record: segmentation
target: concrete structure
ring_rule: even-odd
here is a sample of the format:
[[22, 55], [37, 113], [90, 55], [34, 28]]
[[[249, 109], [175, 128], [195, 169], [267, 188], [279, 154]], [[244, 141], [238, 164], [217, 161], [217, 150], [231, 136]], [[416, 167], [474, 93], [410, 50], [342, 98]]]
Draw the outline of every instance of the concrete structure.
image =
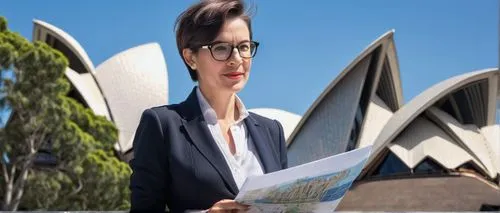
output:
[[392, 30], [379, 38], [366, 49], [331, 83], [327, 87], [302, 118], [288, 140], [288, 149], [289, 165], [294, 166], [369, 145], [373, 145], [373, 151], [363, 171], [339, 206], [338, 211], [477, 211], [500, 206], [500, 128], [496, 120], [500, 87], [499, 77], [500, 73], [498, 69], [487, 69], [468, 73], [448, 79], [431, 87], [409, 102], [403, 105], [401, 86], [396, 52]]
[[[373, 152], [362, 173], [341, 204], [338, 210], [401, 211], [409, 210], [416, 211], [477, 211], [486, 206], [495, 206], [500, 209], [500, 128], [495, 119], [497, 97], [499, 90], [499, 70], [495, 68], [468, 73], [448, 79], [431, 87], [406, 104], [391, 117], [373, 143]], [[397, 193], [397, 201], [393, 198]], [[358, 202], [360, 199], [367, 202]]]
[[500, 193], [498, 189], [488, 184], [473, 176], [429, 175], [420, 177], [407, 177], [391, 178], [387, 177], [376, 181], [372, 180], [363, 182], [362, 181], [355, 183], [336, 209], [339, 211], [354, 211], [401, 212], [471, 212], [488, 210], [491, 211], [500, 211], [499, 199]]
[[123, 154], [131, 151], [134, 134], [143, 111], [147, 108], [168, 103], [168, 81], [165, 60], [159, 45], [155, 43], [146, 44], [126, 50], [112, 57], [101, 64], [96, 68], [81, 45], [70, 35], [57, 27], [39, 20], [34, 20], [33, 40], [45, 42], [52, 47], [60, 51], [68, 58], [69, 64], [65, 74], [72, 86], [69, 96], [75, 99], [98, 115], [104, 116], [115, 123], [119, 131], [119, 137], [115, 147], [117, 151]]
[[418, 164], [425, 158], [431, 158], [446, 169], [454, 169], [465, 163], [469, 163], [476, 168], [482, 174], [492, 179], [496, 178], [500, 172], [499, 162], [500, 158], [500, 132], [495, 122], [496, 100], [498, 89], [498, 69], [489, 69], [473, 72], [454, 77], [437, 84], [428, 89], [413, 99], [391, 117], [382, 131], [375, 140], [373, 153], [367, 164], [370, 168], [384, 156], [383, 152], [391, 151], [411, 169], [415, 169]]
[[396, 50], [393, 38], [394, 32], [390, 31], [379, 38], [367, 48], [332, 81], [307, 111], [288, 140], [288, 157], [290, 166], [301, 164], [371, 144], [376, 135], [381, 131], [385, 123], [403, 104], [403, 99]]

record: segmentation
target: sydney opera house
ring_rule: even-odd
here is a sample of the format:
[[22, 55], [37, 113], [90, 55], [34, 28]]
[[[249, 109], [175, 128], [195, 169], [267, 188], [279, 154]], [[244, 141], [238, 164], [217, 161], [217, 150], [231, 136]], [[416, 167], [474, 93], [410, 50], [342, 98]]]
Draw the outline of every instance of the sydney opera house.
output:
[[154, 106], [167, 104], [168, 96], [167, 68], [163, 54], [159, 45], [155, 43], [146, 44], [126, 50], [117, 54], [95, 67], [86, 52], [74, 38], [62, 30], [48, 23], [38, 20], [34, 20], [33, 40], [45, 42], [62, 53], [68, 58], [69, 66], [64, 74], [70, 82], [72, 87], [69, 96], [75, 99], [98, 115], [104, 116], [115, 123], [119, 131], [119, 136], [115, 148], [120, 155], [128, 158], [132, 148], [133, 137], [142, 113], [144, 109]]
[[500, 128], [496, 116], [500, 91], [500, 72], [497, 68], [475, 71], [448, 79], [429, 88], [407, 103], [403, 103], [399, 68], [394, 40], [394, 32], [388, 32], [373, 43], [365, 50], [334, 80], [328, 86], [307, 111], [288, 138], [288, 154], [290, 167], [354, 149], [373, 145], [373, 150], [365, 168], [339, 206], [338, 211], [474, 211], [496, 209], [500, 208]]
[[[405, 104], [403, 97], [402, 85], [393, 31], [389, 31], [373, 42], [352, 61], [324, 90], [303, 116], [277, 109], [267, 108], [249, 109], [253, 112], [280, 121], [283, 125], [288, 145], [289, 166], [298, 165], [358, 148], [374, 145], [372, 154], [361, 174], [339, 206], [338, 211], [476, 211], [500, 208], [500, 131], [498, 113], [500, 94], [500, 71], [496, 68], [473, 71], [437, 83]], [[66, 75], [72, 85], [71, 96], [92, 110], [96, 114], [104, 116], [115, 123], [119, 130], [119, 138], [114, 149], [127, 161], [132, 155], [132, 142], [142, 111], [147, 108], [168, 103], [168, 80], [166, 64], [160, 46], [155, 43], [146, 44], [123, 51], [95, 67], [85, 51], [75, 39], [61, 29], [39, 20], [34, 20], [33, 40], [43, 41], [62, 52], [70, 60]]]

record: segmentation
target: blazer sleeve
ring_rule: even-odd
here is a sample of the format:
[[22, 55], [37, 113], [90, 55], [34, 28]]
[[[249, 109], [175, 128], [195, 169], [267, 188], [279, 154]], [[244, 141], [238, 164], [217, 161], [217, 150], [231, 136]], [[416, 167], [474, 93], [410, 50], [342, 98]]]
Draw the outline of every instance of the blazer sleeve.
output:
[[130, 163], [132, 174], [130, 179], [131, 201], [131, 212], [141, 212], [146, 211], [151, 212], [165, 212], [166, 206], [168, 183], [168, 156], [167, 158], [168, 148], [163, 134], [161, 122], [156, 112], [151, 109], [147, 109], [143, 113], [133, 141], [134, 157]]
[[278, 138], [279, 136], [278, 143], [280, 144], [278, 144], [280, 156], [280, 161], [282, 168], [283, 169], [284, 169], [288, 168], [287, 149], [286, 145], [286, 141], [284, 137], [284, 131], [282, 126], [280, 122], [275, 120], [278, 130]]

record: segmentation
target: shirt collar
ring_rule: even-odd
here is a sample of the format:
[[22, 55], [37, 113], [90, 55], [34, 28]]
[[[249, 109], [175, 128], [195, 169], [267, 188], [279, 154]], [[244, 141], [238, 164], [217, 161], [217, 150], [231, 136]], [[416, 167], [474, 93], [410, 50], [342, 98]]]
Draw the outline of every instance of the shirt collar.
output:
[[[210, 124], [217, 124], [217, 116], [215, 111], [210, 105], [200, 90], [198, 86], [196, 90], [197, 97], [199, 101], [200, 108], [206, 122]], [[237, 121], [234, 123], [238, 123], [242, 121], [247, 117], [249, 116], [249, 113], [240, 98], [236, 95], [235, 94], [236, 106], [237, 108], [239, 113], [239, 117]]]

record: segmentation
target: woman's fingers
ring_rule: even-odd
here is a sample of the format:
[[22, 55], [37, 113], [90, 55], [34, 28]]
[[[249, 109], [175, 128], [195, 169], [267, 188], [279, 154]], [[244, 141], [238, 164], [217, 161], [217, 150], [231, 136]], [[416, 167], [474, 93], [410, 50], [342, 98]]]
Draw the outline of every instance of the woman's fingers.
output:
[[233, 200], [225, 199], [227, 200], [222, 200], [216, 203], [210, 208], [209, 212], [219, 211], [230, 210], [248, 210], [249, 208], [249, 206], [247, 205], [241, 204]]

